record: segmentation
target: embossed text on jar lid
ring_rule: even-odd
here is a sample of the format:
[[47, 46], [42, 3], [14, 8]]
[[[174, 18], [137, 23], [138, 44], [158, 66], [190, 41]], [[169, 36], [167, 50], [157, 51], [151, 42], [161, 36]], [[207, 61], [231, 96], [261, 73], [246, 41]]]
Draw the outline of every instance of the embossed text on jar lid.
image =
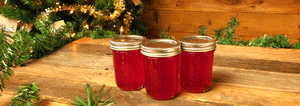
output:
[[141, 53], [144, 55], [152, 57], [168, 57], [176, 55], [180, 53], [181, 52], [180, 43], [174, 40], [168, 39], [151, 39], [153, 40], [144, 41], [141, 46], [142, 50]]
[[110, 40], [110, 48], [114, 50], [126, 51], [131, 50], [136, 50], [141, 49], [141, 42], [144, 40], [146, 40], [146, 38], [142, 36], [136, 35], [120, 35], [115, 37]]
[[179, 40], [179, 41], [182, 45], [182, 50], [192, 52], [204, 52], [208, 51], [215, 50], [216, 46], [216, 40], [213, 38], [206, 36], [186, 36]]

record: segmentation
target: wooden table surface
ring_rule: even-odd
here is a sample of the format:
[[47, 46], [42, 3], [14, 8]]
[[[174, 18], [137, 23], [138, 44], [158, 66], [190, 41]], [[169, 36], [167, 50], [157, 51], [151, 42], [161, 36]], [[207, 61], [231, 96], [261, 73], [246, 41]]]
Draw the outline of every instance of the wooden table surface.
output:
[[86, 83], [91, 84], [94, 92], [103, 84], [107, 84], [106, 89], [112, 89], [106, 97], [114, 97], [116, 105], [124, 106], [133, 105], [149, 105], [153, 106], [168, 105], [183, 105], [187, 106], [200, 105], [272, 105], [300, 105], [300, 50], [267, 48], [218, 45], [215, 54], [213, 70], [213, 86], [211, 90], [205, 93], [190, 93], [184, 92], [175, 98], [170, 100], [162, 101], [154, 100], [147, 96], [145, 89], [137, 91], [122, 91], [117, 88], [114, 77], [114, 71], [112, 53], [109, 47], [109, 39], [93, 39], [86, 37], [73, 42], [50, 54], [39, 59], [29, 61], [25, 66], [12, 68], [15, 72], [14, 76], [10, 77], [10, 80], [5, 82], [6, 86], [0, 98], [0, 106], [8, 105], [20, 85], [35, 82], [41, 89], [40, 93], [41, 101], [38, 105], [43, 106], [60, 106], [69, 105], [74, 101], [76, 96], [80, 96], [85, 97], [86, 93], [85, 88]]

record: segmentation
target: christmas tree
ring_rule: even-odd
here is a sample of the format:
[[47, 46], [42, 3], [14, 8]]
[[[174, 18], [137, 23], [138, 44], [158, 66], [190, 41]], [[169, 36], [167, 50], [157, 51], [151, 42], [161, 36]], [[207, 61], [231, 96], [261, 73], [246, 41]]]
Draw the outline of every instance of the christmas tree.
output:
[[[9, 76], [13, 75], [13, 71], [9, 68], [12, 66], [22, 65], [26, 60], [38, 58], [52, 52], [56, 49], [61, 47], [70, 42], [85, 36], [90, 36], [93, 38], [99, 38], [114, 37], [117, 33], [142, 35], [145, 31], [145, 25], [138, 20], [142, 12], [142, 4], [135, 5], [131, 0], [123, 1], [125, 0], [52, 0], [5, 0], [0, 8], [0, 14], [6, 18], [18, 20], [17, 31], [12, 34], [8, 31], [5, 25], [0, 27], [0, 66], [0, 91], [4, 86], [4, 79], [9, 79]], [[62, 24], [58, 24], [59, 28], [54, 26], [58, 23]], [[9, 39], [14, 40], [11, 43]]]

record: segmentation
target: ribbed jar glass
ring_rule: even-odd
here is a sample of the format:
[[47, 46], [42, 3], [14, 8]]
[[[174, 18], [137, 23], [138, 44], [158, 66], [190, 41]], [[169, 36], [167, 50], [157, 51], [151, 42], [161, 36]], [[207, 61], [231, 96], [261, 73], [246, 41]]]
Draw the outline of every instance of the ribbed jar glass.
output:
[[177, 41], [168, 39], [153, 39], [142, 43], [142, 51], [141, 51], [144, 56], [145, 72], [146, 83], [145, 84], [147, 93], [151, 98], [159, 100], [165, 100], [170, 99], [174, 97], [179, 93], [178, 89], [180, 88], [179, 79], [180, 54], [181, 52], [180, 45]]
[[122, 35], [115, 37], [110, 40], [110, 48], [112, 49], [113, 53], [114, 70], [115, 74], [115, 79], [118, 87], [122, 90], [129, 91], [133, 90], [137, 90], [143, 88], [145, 84], [145, 80], [144, 65], [143, 56], [141, 53], [141, 45], [142, 41], [146, 40], [146, 38], [142, 36], [136, 35]]
[[210, 89], [210, 88], [212, 81], [212, 72], [213, 62], [214, 52], [216, 47], [216, 43], [215, 39], [212, 38], [207, 36], [186, 36], [179, 40], [179, 41], [182, 45], [181, 61], [180, 74], [180, 82], [182, 87], [184, 91], [195, 93], [200, 93], [205, 92]]

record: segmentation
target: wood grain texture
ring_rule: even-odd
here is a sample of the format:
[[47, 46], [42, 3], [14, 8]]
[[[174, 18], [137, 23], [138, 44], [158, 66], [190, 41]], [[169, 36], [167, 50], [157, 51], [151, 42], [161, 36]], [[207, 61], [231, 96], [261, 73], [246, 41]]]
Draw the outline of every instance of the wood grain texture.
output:
[[[145, 36], [156, 36], [163, 30], [176, 37], [177, 40], [184, 36], [189, 34], [196, 35], [198, 34], [198, 28], [201, 24], [207, 26], [208, 30], [208, 34], [210, 35], [214, 34], [214, 30], [221, 28], [227, 27], [227, 22], [233, 17], [237, 17], [240, 22], [240, 27], [236, 28], [236, 32], [237, 38], [242, 39], [251, 40], [260, 36], [264, 36], [264, 34], [273, 35], [281, 34], [285, 34], [293, 43], [298, 41], [299, 36], [300, 38], [300, 15], [296, 14], [279, 14], [257, 13], [230, 13], [208, 12], [201, 12], [187, 11], [151, 10], [145, 10], [146, 14], [143, 15], [143, 21], [147, 24], [148, 30]], [[179, 34], [182, 33], [182, 35]]]
[[20, 85], [34, 82], [40, 87], [41, 101], [49, 106], [62, 105], [68, 105], [74, 101], [76, 96], [86, 97], [86, 92], [84, 87], [86, 83], [91, 84], [94, 92], [103, 84], [107, 84], [106, 90], [111, 89], [106, 97], [114, 97], [117, 106], [140, 105], [158, 106], [179, 105], [189, 105], [193, 106], [200, 105], [298, 105], [300, 100], [300, 50], [286, 49], [279, 49], [255, 47], [246, 47], [236, 46], [218, 45], [215, 53], [213, 73], [213, 85], [211, 90], [205, 93], [190, 93], [184, 92], [172, 100], [162, 101], [153, 100], [147, 96], [145, 89], [134, 91], [122, 91], [117, 88], [114, 77], [114, 71], [111, 51], [109, 48], [109, 39], [92, 39], [86, 37], [73, 42], [53, 53], [36, 60], [31, 61], [23, 67], [19, 67], [11, 68], [15, 71], [15, 75], [10, 78], [10, 81], [6, 81], [6, 89], [0, 94], [8, 95], [1, 99], [0, 104], [7, 104], [9, 99], [17, 90]]
[[147, 9], [166, 10], [177, 10], [182, 11], [180, 10], [187, 11], [199, 11], [218, 12], [238, 12], [243, 13], [247, 12], [256, 13], [293, 13], [297, 14], [300, 13], [300, 1], [298, 0], [142, 0], [143, 3]]
[[[149, 29], [149, 30], [145, 35], [149, 37], [149, 38], [154, 37], [163, 30], [170, 33], [175, 33], [176, 40], [182, 37], [191, 33], [196, 34], [199, 26], [201, 25], [205, 25], [209, 28], [208, 34], [212, 35], [214, 30], [225, 27], [230, 18], [235, 17], [239, 19], [241, 24], [237, 29], [235, 33], [238, 35], [237, 39], [242, 39], [251, 40], [259, 36], [266, 34], [273, 35], [282, 34], [286, 34], [292, 43], [297, 42], [300, 35], [300, 0], [149, 0], [142, 0], [145, 6], [142, 20], [145, 22]], [[180, 32], [183, 35], [179, 35]]]

